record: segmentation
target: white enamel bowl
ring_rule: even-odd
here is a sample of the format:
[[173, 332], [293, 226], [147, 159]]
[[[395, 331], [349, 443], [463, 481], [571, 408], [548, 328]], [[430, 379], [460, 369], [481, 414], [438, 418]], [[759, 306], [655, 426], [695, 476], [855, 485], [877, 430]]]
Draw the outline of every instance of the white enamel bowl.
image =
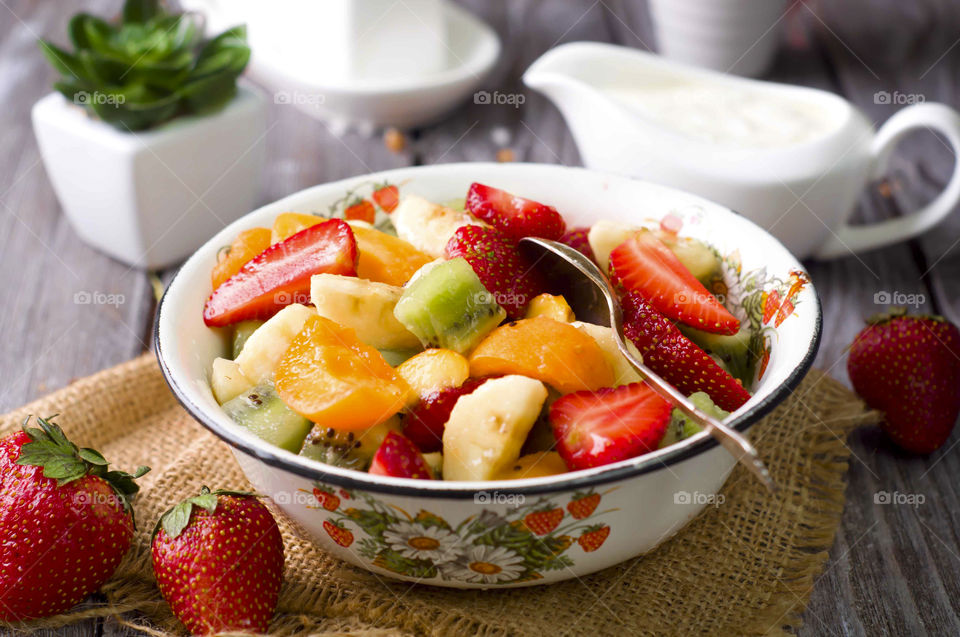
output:
[[[678, 190], [576, 168], [542, 165], [469, 163], [400, 169], [313, 187], [256, 210], [222, 230], [188, 260], [170, 284], [160, 304], [156, 325], [156, 351], [164, 374], [174, 393], [196, 420], [233, 447], [236, 458], [256, 490], [270, 496], [279, 508], [325, 549], [351, 563], [391, 577], [451, 587], [518, 586], [554, 582], [596, 571], [650, 550], [677, 531], [711, 502], [733, 468], [733, 459], [704, 432], [660, 451], [603, 467], [551, 477], [505, 482], [420, 481], [376, 476], [314, 462], [269, 445], [232, 422], [215, 402], [207, 382], [212, 359], [228, 352], [228, 334], [203, 326], [202, 307], [211, 290], [210, 273], [218, 250], [243, 229], [270, 225], [277, 214], [287, 211], [325, 211], [348, 190], [363, 190], [385, 181], [399, 185], [401, 193], [416, 193], [438, 202], [463, 197], [470, 183], [477, 180], [556, 206], [572, 225], [587, 225], [599, 219], [640, 222], [673, 214], [684, 220], [681, 234], [708, 240], [724, 257], [730, 298], [744, 302], [733, 309], [759, 322], [764, 289], [778, 288], [782, 296], [804, 271], [796, 259], [775, 239], [748, 220], [716, 204]], [[811, 284], [794, 287], [793, 308], [765, 324], [770, 358], [749, 402], [729, 417], [730, 425], [743, 432], [785, 398], [808, 370], [820, 342], [821, 316], [818, 297]]]

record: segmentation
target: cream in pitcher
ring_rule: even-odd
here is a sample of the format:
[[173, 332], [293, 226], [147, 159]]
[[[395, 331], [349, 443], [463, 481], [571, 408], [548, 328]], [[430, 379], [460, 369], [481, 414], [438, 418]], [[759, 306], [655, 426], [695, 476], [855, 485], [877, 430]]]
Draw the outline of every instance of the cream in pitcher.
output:
[[865, 226], [850, 226], [847, 221], [868, 181], [882, 176], [890, 153], [900, 138], [914, 129], [927, 128], [943, 134], [955, 151], [960, 147], [960, 114], [943, 104], [918, 104], [902, 109], [878, 130], [849, 102], [827, 91], [740, 78], [678, 64], [645, 52], [615, 45], [581, 42], [562, 45], [545, 53], [525, 72], [524, 83], [548, 96], [566, 117], [586, 167], [633, 176], [692, 191], [736, 210], [772, 232], [798, 257], [835, 258], [905, 240], [929, 229], [944, 218], [960, 200], [960, 163], [941, 195], [913, 214]]

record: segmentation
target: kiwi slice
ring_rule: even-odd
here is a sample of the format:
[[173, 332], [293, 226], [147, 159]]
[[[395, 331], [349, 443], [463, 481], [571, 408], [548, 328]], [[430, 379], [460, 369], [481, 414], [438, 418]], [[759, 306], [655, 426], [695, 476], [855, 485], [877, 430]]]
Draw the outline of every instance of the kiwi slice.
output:
[[261, 326], [264, 324], [264, 321], [258, 320], [244, 320], [235, 324], [233, 329], [232, 348], [232, 358], [235, 360], [240, 353], [249, 337]]
[[685, 326], [680, 326], [681, 331], [691, 340], [711, 355], [725, 369], [733, 376], [738, 379], [747, 387], [752, 383], [756, 365], [762, 351], [762, 342], [758, 335], [744, 322], [738, 332], [732, 335], [726, 335], [711, 333]]
[[271, 379], [259, 384], [222, 405], [225, 412], [237, 423], [245, 427], [262, 439], [279, 447], [295, 453], [300, 450], [301, 446], [311, 427], [310, 421], [290, 409], [278, 396]]
[[424, 347], [445, 348], [464, 353], [468, 351], [506, 318], [506, 313], [482, 283], [466, 260], [462, 258], [456, 258], [436, 265], [410, 280], [394, 310], [395, 316], [407, 329], [418, 337]]
[[[659, 444], [658, 448], [663, 448], [692, 436], [702, 430], [699, 425], [678, 409], [674, 409], [665, 435]], [[690, 401], [699, 409], [719, 420], [723, 420], [729, 413], [715, 405], [707, 393], [703, 392], [695, 392], [689, 396]]]
[[331, 465], [363, 471], [367, 469], [374, 455], [389, 431], [399, 431], [401, 427], [398, 417], [391, 419], [362, 431], [346, 431], [318, 424], [315, 424], [305, 438], [299, 451], [299, 455]]

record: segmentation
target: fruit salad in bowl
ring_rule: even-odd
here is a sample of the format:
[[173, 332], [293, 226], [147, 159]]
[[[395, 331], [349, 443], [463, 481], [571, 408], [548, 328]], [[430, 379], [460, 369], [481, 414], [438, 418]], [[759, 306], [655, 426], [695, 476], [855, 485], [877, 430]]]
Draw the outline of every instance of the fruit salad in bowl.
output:
[[652, 390], [619, 352], [609, 327], [583, 322], [518, 241], [527, 235], [560, 241], [582, 252], [608, 273], [624, 309], [626, 336], [645, 363], [703, 409], [743, 431], [781, 400], [808, 368], [819, 340], [819, 304], [805, 271], [774, 238], [728, 210], [685, 193], [626, 179], [554, 166], [464, 164], [399, 170], [310, 189], [252, 213], [223, 231], [190, 259], [171, 284], [158, 311], [156, 348], [163, 372], [178, 398], [199, 421], [230, 444], [249, 479], [308, 534], [346, 560], [392, 576], [446, 586], [479, 587], [544, 583], [590, 572], [651, 549], [693, 517], [722, 485], [734, 462], [709, 436]]

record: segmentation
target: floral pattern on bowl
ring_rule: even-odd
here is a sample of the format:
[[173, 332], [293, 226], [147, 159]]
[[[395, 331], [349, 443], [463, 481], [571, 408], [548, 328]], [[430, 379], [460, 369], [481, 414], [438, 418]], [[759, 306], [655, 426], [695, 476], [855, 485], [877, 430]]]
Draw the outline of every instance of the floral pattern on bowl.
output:
[[[413, 515], [394, 505], [387, 504], [369, 493], [352, 491], [316, 482], [312, 493], [317, 502], [306, 506], [325, 513], [323, 528], [336, 544], [353, 550], [371, 565], [405, 577], [486, 585], [516, 584], [541, 579], [544, 571], [573, 568], [578, 552], [587, 553], [599, 550], [611, 533], [611, 526], [603, 520], [605, 515], [618, 509], [600, 510], [602, 499], [611, 489], [602, 493], [592, 490], [575, 493], [566, 501], [540, 496], [529, 501], [520, 496], [515, 507], [502, 514], [486, 508], [479, 513], [453, 524], [434, 512], [422, 510]], [[476, 496], [476, 502], [492, 501], [498, 493], [479, 491]]]

